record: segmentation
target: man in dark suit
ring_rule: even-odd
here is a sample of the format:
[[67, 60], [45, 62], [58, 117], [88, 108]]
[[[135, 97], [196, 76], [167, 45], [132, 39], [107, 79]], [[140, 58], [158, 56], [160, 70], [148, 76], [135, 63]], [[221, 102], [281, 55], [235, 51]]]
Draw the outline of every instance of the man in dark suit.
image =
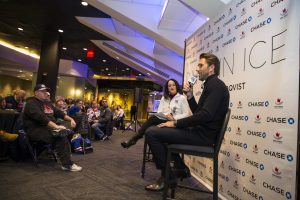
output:
[[[199, 76], [199, 80], [204, 81], [204, 89], [197, 104], [193, 94], [192, 85], [188, 83], [185, 84], [183, 89], [187, 97], [190, 108], [193, 113], [192, 116], [178, 120], [170, 121], [151, 127], [146, 130], [146, 140], [150, 147], [157, 169], [161, 170], [162, 172], [161, 176], [156, 183], [148, 185], [144, 188], [147, 190], [154, 191], [158, 191], [164, 188], [163, 181], [164, 171], [166, 164], [166, 159], [167, 153], [166, 144], [177, 144], [204, 145], [206, 146], [214, 144], [229, 106], [229, 92], [225, 84], [218, 77], [220, 70], [220, 61], [215, 55], [208, 53], [202, 53], [199, 58], [199, 62], [197, 70]], [[177, 173], [181, 171], [186, 172], [187, 170], [185, 165], [178, 154], [173, 156], [173, 157]], [[175, 175], [171, 174], [170, 178], [176, 181]], [[181, 173], [182, 177], [187, 174]]]

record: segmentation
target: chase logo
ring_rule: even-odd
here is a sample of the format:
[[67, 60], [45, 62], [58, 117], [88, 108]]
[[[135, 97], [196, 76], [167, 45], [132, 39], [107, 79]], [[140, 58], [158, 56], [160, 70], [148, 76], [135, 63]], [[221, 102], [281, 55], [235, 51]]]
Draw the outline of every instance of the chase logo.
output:
[[285, 1], [283, 0], [276, 0], [271, 3], [271, 7], [273, 7]]
[[248, 116], [247, 115], [243, 116], [237, 115], [231, 115], [231, 119], [243, 121], [248, 121]]
[[235, 15], [232, 17], [227, 21], [223, 24], [223, 27], [227, 26], [229, 24], [235, 20], [236, 19], [236, 15]]
[[286, 192], [285, 196], [286, 196], [287, 199], [291, 199], [292, 197], [291, 193], [290, 192]]
[[267, 135], [265, 132], [257, 131], [247, 130], [247, 134], [253, 136], [264, 138], [266, 138], [266, 134]]
[[269, 17], [268, 19], [267, 17], [267, 19], [252, 27], [251, 28], [251, 32], [253, 32], [265, 26], [266, 25], [270, 24], [272, 20], [273, 19]]
[[264, 0], [256, 0], [251, 3], [251, 7], [253, 7], [257, 5], [258, 4]]
[[258, 194], [257, 194], [249, 189], [245, 187], [243, 187], [243, 192], [247, 194], [251, 197], [255, 199], [258, 199]]
[[291, 162], [292, 160], [293, 162], [293, 156], [289, 154], [288, 156], [287, 154], [287, 160]]
[[239, 169], [229, 165], [229, 170], [234, 172], [242, 176], [245, 176], [246, 175], [245, 171]]
[[225, 150], [220, 149], [220, 153], [228, 157], [230, 157], [230, 152]]
[[247, 149], [247, 144], [245, 143], [240, 142], [236, 141], [230, 140], [230, 144], [234, 146], [240, 147], [246, 149]]
[[250, 159], [246, 158], [245, 162], [247, 163], [245, 164], [249, 164], [249, 165], [261, 170], [264, 170], [265, 167], [264, 166], [262, 163], [259, 163]]
[[293, 161], [293, 156], [290, 154], [286, 155], [285, 153], [278, 152], [267, 149], [264, 149], [264, 154], [268, 156], [280, 159], [289, 161], [289, 162]]
[[218, 176], [227, 182], [229, 181], [229, 177], [224, 175], [225, 174], [219, 173]]
[[273, 107], [278, 108], [283, 108], [283, 100], [281, 98], [277, 98], [275, 102], [275, 106]]
[[258, 124], [260, 124], [261, 123], [261, 119], [260, 115], [256, 115], [255, 120], [254, 122]]
[[261, 7], [258, 12], [258, 17], [262, 16], [263, 14], [264, 16], [264, 11]]
[[227, 133], [228, 131], [230, 134], [231, 130], [231, 127], [228, 127], [227, 129]]
[[294, 122], [295, 122], [293, 118], [290, 118], [289, 117], [288, 122], [290, 125], [294, 124]]
[[248, 107], [268, 107], [269, 105], [269, 101], [258, 101], [254, 102], [248, 102]]

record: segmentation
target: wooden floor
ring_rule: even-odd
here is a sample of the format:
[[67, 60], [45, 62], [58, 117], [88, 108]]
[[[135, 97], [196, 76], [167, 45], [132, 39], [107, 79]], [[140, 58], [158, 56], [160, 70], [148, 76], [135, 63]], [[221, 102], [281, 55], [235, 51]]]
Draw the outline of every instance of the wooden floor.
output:
[[[139, 140], [138, 144], [129, 149], [124, 149], [120, 146], [120, 142], [133, 134], [130, 130], [123, 133], [120, 131], [115, 131], [110, 141], [93, 141], [94, 152], [86, 155], [73, 155], [73, 160], [84, 168], [82, 172], [66, 172], [61, 170], [59, 164], [45, 156], [39, 159], [40, 163], [38, 168], [35, 168], [31, 160], [17, 163], [11, 160], [0, 163], [0, 200], [22, 199], [61, 200], [81, 200], [85, 199], [118, 200], [148, 200], [161, 199], [162, 193], [145, 191], [144, 186], [158, 179], [159, 173], [155, 168], [153, 163], [146, 163], [146, 175], [144, 180], [140, 176], [140, 172], [142, 161], [142, 154], [143, 140]], [[208, 199], [212, 199], [210, 195], [182, 189], [176, 189], [176, 199], [200, 200]], [[184, 180], [185, 184], [197, 184], [193, 178]]]

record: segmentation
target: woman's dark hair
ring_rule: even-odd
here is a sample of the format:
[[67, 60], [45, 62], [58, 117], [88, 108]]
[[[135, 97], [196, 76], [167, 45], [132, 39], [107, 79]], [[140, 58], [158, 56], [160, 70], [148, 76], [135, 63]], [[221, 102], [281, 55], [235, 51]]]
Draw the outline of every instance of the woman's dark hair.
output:
[[168, 89], [168, 85], [169, 81], [173, 81], [175, 83], [176, 87], [176, 89], [177, 93], [178, 93], [182, 94], [179, 84], [175, 79], [170, 79], [165, 83], [164, 90], [164, 98], [166, 99], [170, 98], [170, 95]]

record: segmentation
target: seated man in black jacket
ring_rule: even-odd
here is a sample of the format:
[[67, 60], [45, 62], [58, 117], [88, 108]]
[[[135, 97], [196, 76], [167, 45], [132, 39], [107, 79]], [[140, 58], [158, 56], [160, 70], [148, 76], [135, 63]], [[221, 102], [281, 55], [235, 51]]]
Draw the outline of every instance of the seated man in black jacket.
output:
[[[42, 141], [50, 144], [54, 144], [57, 153], [59, 158], [62, 165], [62, 170], [73, 171], [81, 171], [82, 167], [79, 166], [72, 162], [70, 157], [71, 155], [70, 145], [67, 136], [71, 131], [66, 128], [74, 128], [76, 125], [75, 121], [70, 117], [54, 106], [47, 100], [49, 88], [48, 88], [43, 84], [37, 84], [34, 89], [34, 97], [29, 97], [26, 101], [26, 105], [24, 111], [23, 118], [24, 128], [27, 133], [30, 140], [37, 141]], [[57, 118], [63, 119], [71, 123], [69, 124], [66, 123], [62, 125], [57, 124]]]
[[[164, 189], [163, 179], [165, 166], [170, 163], [166, 163], [167, 150], [165, 144], [181, 144], [205, 146], [214, 145], [223, 121], [228, 109], [229, 103], [229, 92], [223, 81], [218, 78], [220, 70], [220, 61], [215, 55], [208, 53], [202, 53], [199, 58], [199, 62], [197, 70], [199, 76], [199, 80], [204, 81], [204, 88], [198, 102], [198, 104], [193, 96], [192, 88], [190, 84], [186, 83], [183, 89], [187, 96], [188, 102], [193, 115], [182, 119], [162, 123], [157, 126], [152, 126], [146, 130], [146, 140], [150, 147], [156, 167], [162, 171], [162, 175], [156, 183], [149, 185], [145, 187], [146, 190], [157, 191]], [[174, 154], [173, 157], [177, 173], [181, 171], [185, 171], [185, 166], [178, 154]], [[170, 182], [176, 186], [176, 173], [171, 173]]]

